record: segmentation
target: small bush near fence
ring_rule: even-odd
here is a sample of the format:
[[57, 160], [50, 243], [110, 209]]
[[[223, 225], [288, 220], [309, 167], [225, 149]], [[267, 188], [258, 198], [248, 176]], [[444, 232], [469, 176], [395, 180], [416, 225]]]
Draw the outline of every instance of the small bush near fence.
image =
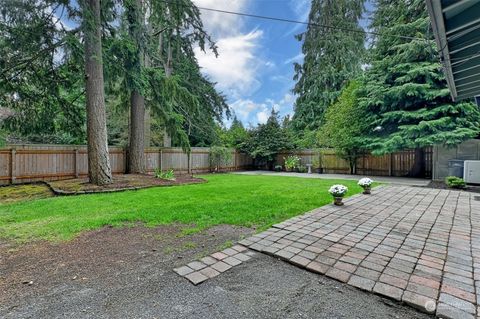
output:
[[211, 170], [215, 172], [219, 172], [220, 171], [222, 166], [226, 166], [231, 160], [232, 157], [231, 150], [225, 147], [218, 146], [214, 146], [210, 148], [209, 157]]
[[445, 180], [446, 185], [450, 188], [462, 189], [466, 187], [466, 185], [465, 181], [461, 178], [454, 176], [447, 176]]

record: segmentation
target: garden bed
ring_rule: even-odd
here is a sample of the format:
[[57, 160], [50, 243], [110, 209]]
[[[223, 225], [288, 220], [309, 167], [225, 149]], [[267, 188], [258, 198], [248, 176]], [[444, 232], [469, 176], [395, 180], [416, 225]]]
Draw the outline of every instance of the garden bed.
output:
[[56, 195], [68, 195], [115, 192], [129, 190], [134, 190], [160, 186], [170, 186], [202, 183], [206, 182], [204, 179], [193, 177], [189, 175], [180, 175], [176, 176], [175, 180], [170, 180], [158, 178], [150, 175], [136, 174], [113, 175], [113, 181], [111, 184], [100, 186], [89, 183], [88, 178], [82, 178], [65, 180], [48, 182], [48, 184]]
[[472, 192], [476, 193], [480, 193], [480, 185], [467, 185], [466, 188], [461, 189], [455, 188], [450, 188], [442, 181], [431, 181], [427, 187], [429, 188], [440, 189], [458, 190]]

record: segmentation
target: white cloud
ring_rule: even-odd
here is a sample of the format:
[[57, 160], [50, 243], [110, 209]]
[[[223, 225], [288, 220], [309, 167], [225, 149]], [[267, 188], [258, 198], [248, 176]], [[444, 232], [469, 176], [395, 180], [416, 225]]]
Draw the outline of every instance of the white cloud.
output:
[[284, 64], [290, 64], [294, 62], [295, 62], [299, 63], [303, 61], [304, 57], [304, 54], [302, 53], [300, 53], [284, 61]]
[[217, 57], [211, 52], [204, 53], [198, 47], [194, 50], [199, 63], [205, 73], [209, 75], [214, 82], [216, 82], [219, 89], [236, 98], [250, 91], [253, 91], [259, 87], [260, 83], [257, 78], [257, 72], [265, 63], [254, 54], [259, 45], [258, 43], [263, 33], [261, 30], [255, 30], [249, 33], [223, 38], [217, 41], [219, 56]]
[[235, 113], [241, 120], [246, 121], [248, 120], [251, 114], [251, 113], [256, 112], [264, 107], [264, 105], [258, 104], [249, 99], [239, 99], [234, 102], [230, 104], [231, 108], [233, 109]]
[[[311, 4], [310, 0], [290, 0], [289, 5], [295, 14], [296, 21], [297, 20], [304, 22], [307, 22], [310, 10]], [[295, 26], [288, 31], [285, 35], [286, 36], [293, 34], [298, 33], [301, 28], [306, 26], [301, 24], [296, 24]]]
[[[261, 68], [274, 68], [275, 64], [270, 61], [266, 61], [261, 58], [259, 53], [260, 43], [263, 33], [261, 29], [245, 30], [244, 19], [239, 16], [217, 12], [201, 10], [202, 20], [206, 29], [213, 37], [218, 47], [219, 56], [217, 57], [211, 52], [204, 53], [198, 48], [195, 49], [195, 54], [202, 69], [213, 81], [217, 83], [217, 88], [225, 93], [231, 99], [236, 100], [241, 97], [248, 96], [254, 93], [261, 85], [258, 79]], [[244, 12], [248, 11], [248, 7], [252, 0], [193, 0], [198, 7], [212, 8], [229, 11]]]
[[261, 111], [256, 114], [258, 123], [263, 124], [267, 122], [269, 115], [268, 111], [266, 110], [262, 110], [264, 111]]
[[[235, 30], [240, 30], [243, 26], [243, 21], [241, 17], [237, 15], [227, 14], [213, 11], [201, 10], [202, 21], [206, 30], [216, 38], [220, 38], [226, 36], [231, 36]], [[193, 0], [194, 4], [199, 7], [238, 12], [245, 10], [250, 2], [250, 0]]]
[[290, 115], [290, 117], [293, 113], [293, 105], [295, 98], [295, 96], [287, 92], [282, 98], [278, 100], [270, 99], [266, 99], [262, 102], [258, 103], [253, 101], [250, 99], [239, 99], [230, 105], [239, 119], [246, 123], [251, 121], [255, 121], [262, 124], [266, 122], [271, 113], [272, 109], [274, 109], [279, 112], [281, 116]]

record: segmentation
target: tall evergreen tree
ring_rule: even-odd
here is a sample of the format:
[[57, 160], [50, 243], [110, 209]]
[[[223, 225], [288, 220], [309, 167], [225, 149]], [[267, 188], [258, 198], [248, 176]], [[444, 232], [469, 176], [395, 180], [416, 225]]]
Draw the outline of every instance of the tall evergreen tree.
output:
[[[224, 96], [215, 90], [214, 85], [202, 74], [193, 50], [197, 45], [203, 50], [211, 49], [216, 53], [216, 45], [204, 30], [199, 11], [190, 0], [174, 1], [170, 2], [149, 0], [129, 0], [124, 3], [126, 9], [123, 16], [119, 34], [114, 40], [109, 50], [109, 74], [112, 79], [109, 92], [113, 97], [120, 91], [131, 92], [122, 95], [117, 104], [130, 104], [130, 157], [137, 171], [141, 171], [144, 160], [140, 160], [144, 144], [142, 140], [144, 133], [143, 115], [146, 105], [153, 116], [154, 130], [162, 126], [167, 130], [162, 133], [172, 136], [174, 143], [187, 149], [191, 145], [211, 145], [216, 139], [216, 122], [221, 121], [223, 115], [229, 112]], [[130, 162], [130, 170], [134, 170]]]
[[101, 11], [100, 0], [82, 0], [80, 3], [82, 10], [82, 23], [84, 35], [85, 55], [85, 64], [87, 124], [88, 169], [89, 178], [91, 183], [102, 185], [107, 184], [112, 182], [112, 174], [109, 157], [107, 135], [105, 101], [104, 87], [102, 49]]
[[[377, 8], [371, 26], [379, 35], [374, 39], [371, 51], [371, 66], [366, 73], [364, 88], [361, 93], [360, 103], [368, 112], [370, 125], [369, 132], [365, 141], [375, 154], [383, 154], [405, 149], [416, 149], [416, 165], [412, 168], [411, 175], [419, 175], [423, 170], [424, 162], [422, 148], [433, 144], [455, 145], [467, 139], [477, 136], [480, 130], [480, 116], [478, 108], [470, 102], [452, 103], [436, 52], [432, 34], [429, 30], [429, 21], [424, 1], [420, 0], [405, 1], [379, 0], [375, 3]], [[414, 37], [419, 39], [402, 38], [397, 35]]]
[[146, 30], [145, 19], [145, 9], [142, 0], [126, 0], [124, 3], [128, 24], [128, 34], [133, 44], [134, 44], [127, 74], [129, 78], [130, 94], [130, 125], [129, 144], [128, 169], [130, 173], [145, 173], [146, 168], [145, 155], [145, 90], [143, 86], [142, 75], [142, 71], [145, 66], [145, 58], [149, 59], [145, 55]]
[[247, 131], [240, 120], [235, 116], [234, 117], [232, 123], [229, 129], [225, 133], [223, 138], [222, 143], [226, 146], [239, 149], [243, 147], [246, 140], [248, 136], [248, 132]]
[[282, 127], [279, 121], [278, 112], [272, 109], [270, 116], [265, 124], [260, 124], [249, 132], [249, 136], [243, 150], [250, 154], [256, 162], [256, 165], [264, 166], [265, 164], [269, 169], [273, 169], [273, 164], [278, 153], [283, 150], [289, 150], [293, 148], [293, 144], [288, 135]]
[[[150, 0], [151, 15], [148, 20], [154, 31], [154, 36], [149, 39], [149, 51], [151, 55], [152, 67], [150, 71], [150, 88], [157, 101], [151, 100], [153, 113], [163, 119], [167, 132], [177, 144], [188, 148], [192, 142], [198, 145], [212, 140], [211, 137], [215, 135], [215, 121], [221, 121], [223, 114], [229, 115], [229, 109], [224, 97], [214, 89], [214, 84], [202, 75], [194, 53], [194, 48], [198, 47], [203, 51], [210, 50], [218, 54], [216, 44], [204, 29], [200, 11], [191, 0], [181, 0], [169, 2]], [[159, 90], [155, 81], [163, 77], [163, 87]]]
[[336, 100], [346, 83], [361, 72], [361, 65], [363, 61], [365, 36], [359, 22], [364, 11], [364, 0], [313, 0], [309, 16], [309, 23], [306, 32], [298, 35], [297, 39], [303, 42], [302, 51], [304, 55], [303, 64], [295, 64], [295, 74], [294, 78], [297, 82], [293, 90], [298, 96], [295, 104], [294, 125], [297, 130], [316, 130], [321, 126], [325, 109]]
[[60, 19], [65, 19], [67, 15], [66, 4], [59, 4], [54, 0], [37, 1], [33, 0], [0, 0], [0, 105], [14, 110], [14, 115], [6, 119], [4, 125], [13, 140], [31, 142], [78, 144], [85, 142], [85, 111], [83, 69], [83, 51], [79, 39], [79, 29], [65, 29]]

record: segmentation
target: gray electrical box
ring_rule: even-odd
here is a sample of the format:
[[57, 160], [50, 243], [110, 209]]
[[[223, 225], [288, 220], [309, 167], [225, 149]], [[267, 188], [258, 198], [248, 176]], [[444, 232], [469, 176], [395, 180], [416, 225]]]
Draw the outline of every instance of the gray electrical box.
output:
[[451, 176], [455, 176], [461, 178], [463, 178], [464, 168], [464, 161], [466, 160], [455, 159], [453, 159], [448, 161], [448, 175]]

